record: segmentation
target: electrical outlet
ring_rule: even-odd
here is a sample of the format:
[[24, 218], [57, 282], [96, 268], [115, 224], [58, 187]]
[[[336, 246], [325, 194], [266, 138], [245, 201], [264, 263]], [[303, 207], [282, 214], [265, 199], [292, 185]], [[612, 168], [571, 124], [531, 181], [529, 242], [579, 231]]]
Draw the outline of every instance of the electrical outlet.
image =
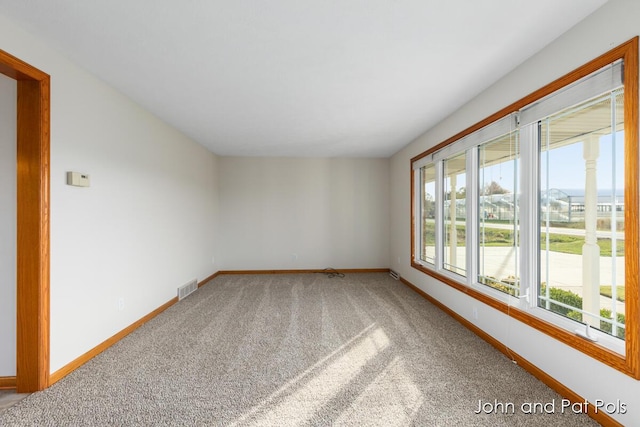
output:
[[298, 260], [298, 255], [296, 254], [291, 254], [291, 258], [292, 262], [296, 263], [295, 262]]
[[125, 305], [124, 298], [119, 298], [117, 302], [117, 307], [118, 311], [123, 311]]
[[211, 259], [212, 265], [215, 265], [215, 256], [212, 256]]
[[478, 311], [477, 307], [473, 307], [472, 312], [473, 319], [478, 320]]

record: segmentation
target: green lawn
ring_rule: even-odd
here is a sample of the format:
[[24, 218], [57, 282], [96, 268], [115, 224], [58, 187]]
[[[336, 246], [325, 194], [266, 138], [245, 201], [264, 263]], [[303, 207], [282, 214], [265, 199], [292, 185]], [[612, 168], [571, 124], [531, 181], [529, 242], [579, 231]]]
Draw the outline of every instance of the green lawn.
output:
[[[560, 234], [549, 234], [549, 250], [555, 252], [581, 255], [584, 242], [584, 238], [580, 236], [575, 236]], [[485, 247], [490, 247], [509, 246], [513, 245], [513, 231], [511, 230], [492, 228], [487, 227], [483, 229], [481, 238]], [[435, 245], [435, 225], [432, 223], [427, 223], [425, 228], [424, 239], [425, 245]], [[611, 239], [598, 239], [598, 244], [600, 248], [600, 255], [606, 257], [611, 257]], [[466, 231], [464, 226], [457, 225], [457, 244], [461, 247], [465, 245], [465, 237]], [[624, 241], [618, 240], [616, 243], [616, 256], [624, 256]], [[541, 249], [546, 248], [546, 236], [541, 236]]]
[[[621, 302], [625, 302], [625, 290], [624, 286], [617, 286], [616, 293], [616, 299]], [[600, 289], [600, 295], [611, 298], [612, 296], [612, 286], [601, 286]]]
[[[574, 236], [555, 234], [549, 234], [549, 250], [551, 251], [578, 255], [582, 254], [582, 247], [584, 243], [584, 238], [580, 236]], [[598, 245], [600, 248], [600, 255], [603, 256], [610, 257], [612, 248], [611, 243], [611, 239], [598, 239]], [[616, 256], [624, 256], [624, 241], [617, 240], [616, 245]], [[541, 248], [546, 248], [546, 236], [541, 236]]]

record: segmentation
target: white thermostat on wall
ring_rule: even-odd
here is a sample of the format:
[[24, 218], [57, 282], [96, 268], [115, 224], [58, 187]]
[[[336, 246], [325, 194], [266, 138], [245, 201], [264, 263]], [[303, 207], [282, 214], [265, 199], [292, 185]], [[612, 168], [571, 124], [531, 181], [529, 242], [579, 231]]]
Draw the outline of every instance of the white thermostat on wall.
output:
[[67, 185], [82, 187], [89, 187], [90, 183], [89, 176], [90, 175], [77, 172], [73, 172], [69, 171], [71, 172], [67, 172]]

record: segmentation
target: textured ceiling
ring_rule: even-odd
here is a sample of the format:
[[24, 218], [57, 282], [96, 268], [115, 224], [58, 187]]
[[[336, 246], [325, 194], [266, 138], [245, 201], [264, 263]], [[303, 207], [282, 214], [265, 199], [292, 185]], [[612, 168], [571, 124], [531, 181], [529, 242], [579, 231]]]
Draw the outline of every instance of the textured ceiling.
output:
[[0, 0], [0, 12], [166, 121], [217, 154], [247, 156], [389, 157], [602, 5], [607, 0], [317, 0], [223, 1], [201, 0]]

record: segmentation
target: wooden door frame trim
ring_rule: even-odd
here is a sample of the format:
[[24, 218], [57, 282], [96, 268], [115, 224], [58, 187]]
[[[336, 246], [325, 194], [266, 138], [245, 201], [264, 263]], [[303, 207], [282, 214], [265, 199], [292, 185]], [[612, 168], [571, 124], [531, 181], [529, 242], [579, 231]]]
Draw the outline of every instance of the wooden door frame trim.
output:
[[49, 385], [50, 361], [49, 351], [50, 317], [50, 277], [50, 110], [50, 76], [0, 49], [0, 73], [17, 81], [17, 282], [17, 299], [16, 388], [19, 393], [43, 390]]

